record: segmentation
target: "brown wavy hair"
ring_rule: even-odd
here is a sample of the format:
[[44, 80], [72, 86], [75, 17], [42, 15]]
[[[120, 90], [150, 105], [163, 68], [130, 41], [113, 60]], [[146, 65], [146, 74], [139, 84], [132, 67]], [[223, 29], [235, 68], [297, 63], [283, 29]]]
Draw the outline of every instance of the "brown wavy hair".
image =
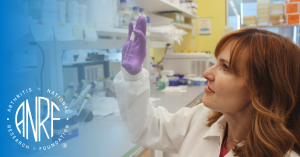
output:
[[[293, 150], [300, 155], [300, 103], [300, 48], [288, 39], [280, 35], [264, 30], [252, 28], [247, 28], [235, 31], [223, 37], [217, 45], [214, 56], [218, 56], [223, 47], [230, 41], [234, 41], [232, 48], [231, 46], [229, 69], [239, 77], [238, 67], [237, 63], [241, 56], [245, 56], [244, 67], [245, 74], [244, 76], [247, 86], [251, 93], [252, 103], [255, 109], [250, 130], [244, 145], [233, 149], [235, 156], [254, 157], [281, 157]], [[219, 119], [224, 114], [214, 111], [208, 118], [208, 125], [209, 127]]]

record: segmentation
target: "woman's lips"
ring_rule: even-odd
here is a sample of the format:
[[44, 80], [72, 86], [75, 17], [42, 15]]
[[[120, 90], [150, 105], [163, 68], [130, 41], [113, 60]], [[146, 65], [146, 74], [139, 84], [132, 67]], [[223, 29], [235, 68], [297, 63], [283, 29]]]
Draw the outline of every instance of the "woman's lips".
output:
[[205, 88], [205, 92], [208, 93], [216, 93], [207, 85]]

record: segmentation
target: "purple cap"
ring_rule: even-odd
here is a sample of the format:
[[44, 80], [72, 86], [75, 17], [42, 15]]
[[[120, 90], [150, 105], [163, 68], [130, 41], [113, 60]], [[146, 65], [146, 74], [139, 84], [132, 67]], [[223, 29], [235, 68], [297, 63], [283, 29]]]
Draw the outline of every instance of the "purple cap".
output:
[[134, 6], [133, 9], [134, 10], [139, 10], [139, 7], [138, 6]]
[[140, 12], [144, 12], [144, 8], [140, 8]]
[[147, 23], [150, 23], [150, 18], [151, 17], [147, 16]]
[[125, 0], [120, 0], [120, 3], [125, 2], [127, 1]]

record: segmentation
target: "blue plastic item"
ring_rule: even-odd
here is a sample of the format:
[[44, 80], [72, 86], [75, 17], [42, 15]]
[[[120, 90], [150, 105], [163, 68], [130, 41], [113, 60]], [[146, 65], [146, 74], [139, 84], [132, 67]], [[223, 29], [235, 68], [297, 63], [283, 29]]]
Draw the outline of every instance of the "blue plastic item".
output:
[[179, 85], [188, 85], [188, 79], [180, 78], [179, 77], [178, 83], [179, 81]]

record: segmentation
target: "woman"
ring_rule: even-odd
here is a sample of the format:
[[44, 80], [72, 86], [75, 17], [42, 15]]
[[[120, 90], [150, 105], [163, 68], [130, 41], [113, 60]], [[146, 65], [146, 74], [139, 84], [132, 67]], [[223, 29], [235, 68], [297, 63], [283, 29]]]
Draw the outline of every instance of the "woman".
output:
[[[146, 31], [145, 19], [139, 18], [135, 29], [130, 23], [128, 39], [123, 47], [123, 59], [121, 72], [116, 76], [114, 81], [118, 102], [123, 120], [128, 126], [132, 142], [136, 143], [142, 146], [167, 152], [177, 153], [183, 157], [224, 157], [240, 156], [251, 157], [298, 157], [300, 153], [300, 127], [299, 123], [300, 117], [300, 80], [299, 76], [300, 70], [300, 49], [289, 40], [279, 35], [268, 31], [255, 29], [242, 29], [231, 33], [222, 38], [216, 47], [215, 54], [217, 60], [216, 64], [204, 72], [204, 76], [208, 81], [202, 103], [192, 108], [183, 108], [174, 114], [169, 113], [164, 107], [153, 108], [149, 100], [149, 73], [141, 67], [146, 53], [145, 47], [146, 43], [145, 35]], [[129, 40], [132, 31], [136, 36], [133, 42]], [[133, 50], [128, 53], [128, 46]]]

